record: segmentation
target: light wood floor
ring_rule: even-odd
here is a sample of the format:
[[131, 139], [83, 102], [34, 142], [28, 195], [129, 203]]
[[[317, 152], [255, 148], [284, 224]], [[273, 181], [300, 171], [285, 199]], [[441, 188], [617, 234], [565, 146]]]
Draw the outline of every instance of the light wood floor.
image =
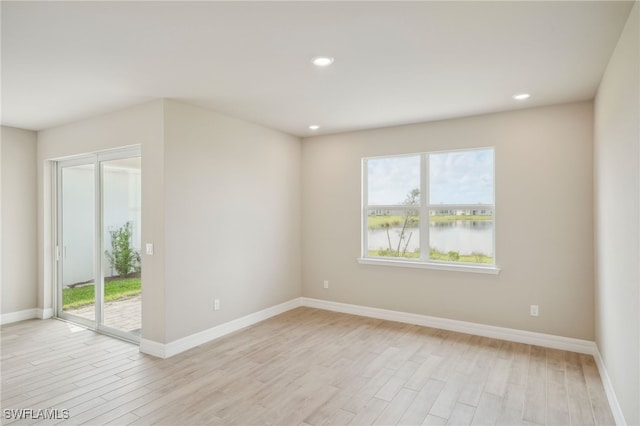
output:
[[[140, 353], [136, 346], [54, 320], [21, 322], [2, 327], [2, 409], [68, 409], [71, 417], [63, 424], [128, 424], [143, 425], [254, 424], [297, 425], [344, 424], [367, 425], [522, 424], [587, 425], [614, 424], [593, 358], [585, 355], [416, 326], [305, 308], [299, 308], [163, 361]], [[61, 421], [10, 421], [3, 418], [3, 424], [55, 424]]]

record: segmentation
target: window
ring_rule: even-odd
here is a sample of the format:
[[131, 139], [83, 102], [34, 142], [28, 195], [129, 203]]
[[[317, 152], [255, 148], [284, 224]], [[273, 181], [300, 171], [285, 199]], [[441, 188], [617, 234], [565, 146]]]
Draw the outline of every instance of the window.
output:
[[494, 148], [479, 149], [367, 158], [362, 161], [363, 179], [363, 246], [361, 263], [388, 263], [406, 266], [431, 267], [447, 269], [495, 270], [494, 227]]

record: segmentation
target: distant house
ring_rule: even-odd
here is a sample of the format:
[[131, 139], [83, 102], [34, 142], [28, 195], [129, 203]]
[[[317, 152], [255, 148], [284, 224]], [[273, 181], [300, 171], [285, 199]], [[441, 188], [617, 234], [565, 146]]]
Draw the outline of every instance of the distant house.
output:
[[473, 215], [473, 216], [477, 215], [482, 216], [489, 215], [493, 215], [492, 209], [441, 209], [437, 210], [430, 210], [430, 216], [468, 216]]
[[389, 216], [391, 215], [391, 211], [387, 209], [375, 209], [369, 211], [369, 216]]

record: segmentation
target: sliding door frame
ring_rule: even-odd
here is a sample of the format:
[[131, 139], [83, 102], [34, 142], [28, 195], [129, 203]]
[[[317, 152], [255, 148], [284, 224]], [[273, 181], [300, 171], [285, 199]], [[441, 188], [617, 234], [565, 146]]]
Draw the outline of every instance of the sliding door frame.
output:
[[[89, 154], [67, 159], [54, 160], [54, 171], [55, 181], [53, 199], [55, 203], [53, 210], [55, 216], [53, 220], [55, 248], [53, 253], [55, 269], [54, 294], [55, 316], [108, 335], [136, 343], [140, 342], [140, 336], [132, 333], [104, 325], [104, 259], [103, 255], [104, 245], [103, 231], [104, 227], [103, 208], [103, 170], [102, 163], [107, 161], [137, 157], [141, 157], [141, 150], [140, 146], [136, 146]], [[62, 265], [63, 253], [62, 194], [61, 188], [62, 182], [62, 171], [65, 167], [94, 164], [94, 214], [93, 267], [95, 298], [94, 302], [95, 314], [95, 321], [75, 315], [64, 312], [62, 307], [63, 271]]]
[[[62, 177], [63, 169], [69, 167], [88, 165], [94, 165], [93, 174], [94, 219], [93, 234], [93, 270], [94, 288], [97, 287], [98, 276], [96, 274], [96, 255], [95, 250], [97, 234], [95, 211], [96, 200], [98, 196], [95, 185], [96, 167], [96, 155], [86, 155], [69, 159], [55, 162], [55, 171], [56, 179], [55, 183], [56, 217], [55, 221], [56, 225], [54, 231], [56, 235], [55, 241], [54, 260], [56, 267], [55, 296], [56, 294], [56, 316], [89, 328], [96, 329], [98, 317], [94, 317], [93, 321], [84, 317], [64, 312], [62, 292], [63, 286], [63, 263], [66, 256], [66, 251], [63, 242], [63, 226]], [[98, 303], [97, 297], [94, 300], [94, 310]]]

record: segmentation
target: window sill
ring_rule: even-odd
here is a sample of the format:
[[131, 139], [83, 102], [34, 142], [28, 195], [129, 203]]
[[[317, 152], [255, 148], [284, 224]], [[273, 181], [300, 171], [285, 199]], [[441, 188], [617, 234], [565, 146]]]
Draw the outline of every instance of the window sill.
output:
[[357, 261], [361, 264], [383, 266], [403, 267], [425, 269], [445, 270], [449, 271], [466, 272], [498, 275], [501, 269], [496, 266], [464, 265], [450, 264], [431, 262], [422, 262], [399, 260], [395, 260], [372, 258], [358, 258]]

